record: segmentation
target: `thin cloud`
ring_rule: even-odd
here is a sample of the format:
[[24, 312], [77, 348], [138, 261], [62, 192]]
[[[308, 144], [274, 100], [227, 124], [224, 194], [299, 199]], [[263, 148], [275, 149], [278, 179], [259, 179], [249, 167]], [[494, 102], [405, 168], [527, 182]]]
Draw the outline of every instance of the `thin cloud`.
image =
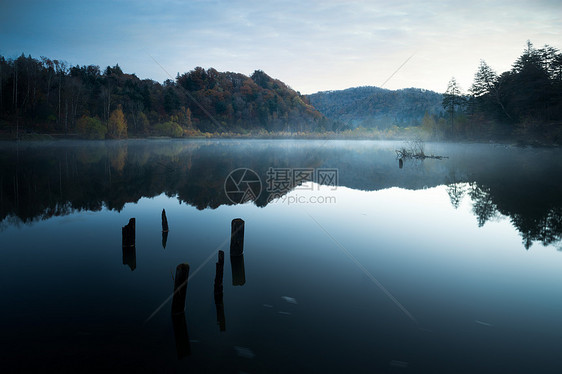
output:
[[256, 69], [261, 69], [304, 93], [362, 85], [376, 85], [385, 80], [408, 56], [417, 51], [416, 56], [387, 83], [388, 88], [420, 87], [440, 91], [444, 90], [450, 77], [454, 75], [463, 87], [469, 87], [480, 59], [484, 59], [499, 72], [508, 69], [530, 38], [536, 45], [550, 44], [559, 47], [562, 6], [556, 1], [501, 1], [497, 2], [475, 1], [429, 1], [421, 3], [412, 1], [202, 1], [170, 1], [148, 2], [121, 1], [77, 2], [68, 0], [51, 2], [34, 1], [21, 3], [14, 1], [3, 4], [0, 31], [0, 53], [12, 57], [21, 53], [64, 59], [74, 64], [96, 64], [103, 66], [119, 63], [125, 71], [136, 73], [140, 77], [162, 81], [167, 79], [147, 54], [154, 55], [169, 71], [182, 73], [197, 66], [210, 67], [249, 74]]

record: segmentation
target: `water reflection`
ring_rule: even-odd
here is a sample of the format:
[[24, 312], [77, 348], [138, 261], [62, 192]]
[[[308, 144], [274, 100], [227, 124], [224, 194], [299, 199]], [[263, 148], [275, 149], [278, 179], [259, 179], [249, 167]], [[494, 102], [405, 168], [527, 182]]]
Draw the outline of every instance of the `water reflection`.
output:
[[[535, 240], [545, 244], [560, 241], [562, 223], [560, 218], [562, 173], [561, 151], [556, 149], [526, 149], [488, 145], [426, 145], [434, 154], [449, 155], [448, 159], [404, 163], [397, 169], [394, 150], [401, 144], [395, 142], [289, 141], [126, 141], [122, 142], [59, 142], [52, 144], [2, 144], [0, 149], [3, 171], [0, 181], [0, 227], [63, 215], [82, 210], [99, 211], [104, 207], [120, 211], [126, 202], [136, 202], [142, 197], [152, 197], [165, 193], [200, 209], [233, 204], [224, 193], [224, 181], [230, 172], [241, 167], [252, 169], [265, 181], [268, 168], [331, 168], [339, 170], [339, 185], [358, 190], [377, 190], [393, 187], [413, 189], [446, 185], [452, 206], [457, 207], [465, 196], [470, 197], [478, 227], [482, 227], [498, 213], [509, 217], [521, 234], [524, 245], [529, 248]], [[267, 206], [272, 197], [264, 187], [255, 204], [261, 207]], [[162, 234], [162, 247], [167, 245], [167, 236]], [[163, 211], [162, 225], [168, 225]]]
[[184, 313], [185, 309], [185, 305], [188, 279], [190, 267], [188, 263], [184, 263], [177, 265], [176, 270], [174, 281], [174, 290], [172, 302], [172, 314]]
[[219, 326], [220, 331], [226, 331], [226, 321], [224, 308], [223, 295], [223, 285], [224, 263], [224, 251], [219, 250], [218, 255], [218, 261], [216, 264], [216, 271], [214, 285], [214, 298], [216, 309], [217, 319], [217, 323]]
[[161, 217], [162, 221], [162, 246], [164, 250], [166, 247], [168, 237], [169, 229], [168, 222], [165, 210], [164, 208], [162, 211]]
[[232, 284], [235, 286], [243, 286], [246, 282], [245, 271], [244, 258], [244, 255], [230, 257], [231, 262], [232, 278]]
[[184, 312], [180, 313], [172, 314], [172, 321], [174, 333], [176, 350], [178, 359], [181, 359], [190, 355], [191, 353], [191, 349], [190, 342], [187, 329], [186, 317]]
[[122, 251], [123, 265], [128, 265], [133, 272], [136, 268], [136, 247], [134, 246], [126, 246], [128, 247], [123, 246]]
[[187, 325], [185, 315], [185, 307], [187, 287], [190, 267], [186, 262], [181, 264], [177, 265], [174, 281], [174, 289], [172, 301], [172, 320], [174, 332], [177, 355], [178, 359], [189, 356], [191, 352], [190, 343], [187, 330]]
[[[5, 231], [1, 232], [4, 296], [3, 320], [12, 321], [3, 331], [5, 341], [13, 341], [0, 356], [9, 371], [35, 371], [42, 366], [55, 369], [58, 352], [69, 352], [64, 364], [82, 367], [84, 360], [104, 363], [99, 372], [120, 364], [125, 370], [179, 372], [290, 372], [295, 366], [311, 372], [386, 372], [412, 370], [419, 372], [557, 372], [560, 366], [555, 352], [561, 343], [562, 290], [561, 255], [552, 250], [525, 252], [535, 241], [545, 245], [559, 243], [562, 221], [559, 152], [555, 150], [496, 149], [492, 146], [468, 146], [446, 145], [432, 153], [450, 155], [448, 160], [405, 163], [397, 169], [393, 143], [331, 142], [323, 146], [314, 142], [133, 142], [50, 146], [26, 146], [0, 176], [1, 209]], [[290, 206], [266, 200], [235, 206], [223, 194], [222, 178], [233, 168], [244, 166], [266, 173], [269, 167], [334, 168], [340, 170], [337, 204]], [[137, 247], [144, 265], [132, 273], [119, 264], [118, 242], [123, 241], [123, 262], [135, 270]], [[396, 300], [414, 316], [422, 328], [416, 328], [391, 301]], [[188, 258], [192, 267], [187, 301], [188, 269], [176, 265]], [[138, 230], [121, 229], [131, 216]], [[78, 252], [71, 244], [84, 239], [85, 245]], [[13, 156], [8, 151], [0, 151], [3, 162]], [[166, 213], [174, 233], [168, 238]], [[20, 282], [23, 263], [29, 277]], [[34, 313], [34, 305], [41, 305], [41, 314]], [[94, 214], [77, 210], [105, 210]], [[390, 300], [378, 283], [393, 295]], [[295, 189], [285, 196], [305, 193]], [[249, 226], [235, 219], [242, 215]], [[23, 360], [33, 351], [33, 360]], [[354, 257], [345, 256], [342, 246]], [[91, 265], [76, 268], [77, 262]], [[528, 345], [530, 335], [536, 344]]]
[[457, 210], [462, 200], [466, 193], [467, 187], [465, 183], [454, 183], [447, 185], [447, 193], [450, 199], [451, 205]]

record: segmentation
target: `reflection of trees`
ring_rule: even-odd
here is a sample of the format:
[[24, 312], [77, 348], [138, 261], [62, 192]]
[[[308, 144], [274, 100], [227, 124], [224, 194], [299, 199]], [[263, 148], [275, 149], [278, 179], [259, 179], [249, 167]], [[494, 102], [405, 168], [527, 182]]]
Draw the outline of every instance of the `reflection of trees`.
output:
[[[321, 158], [305, 149], [298, 152], [288, 152], [285, 159], [271, 153], [269, 147], [258, 148], [254, 146], [242, 147], [238, 144], [230, 144], [194, 142], [168, 142], [164, 145], [158, 142], [114, 142], [82, 143], [72, 146], [67, 143], [56, 147], [24, 145], [20, 150], [0, 151], [0, 160], [5, 168], [0, 178], [0, 222], [13, 215], [24, 222], [63, 215], [82, 210], [98, 211], [105, 207], [120, 211], [125, 203], [138, 201], [141, 197], [152, 197], [164, 193], [168, 196], [177, 196], [180, 200], [200, 209], [214, 208], [231, 203], [224, 193], [223, 183], [229, 172], [242, 166], [255, 170], [262, 178], [270, 166], [283, 167], [316, 167], [321, 165]], [[264, 190], [256, 203], [259, 207], [267, 205], [268, 197]]]
[[560, 243], [562, 220], [562, 195], [559, 187], [562, 183], [562, 167], [553, 151], [535, 151], [529, 152], [490, 148], [489, 153], [471, 153], [445, 161], [425, 162], [401, 169], [396, 168], [393, 149], [373, 149], [370, 144], [363, 148], [359, 145], [331, 146], [324, 143], [305, 142], [297, 145], [291, 142], [245, 141], [135, 141], [58, 143], [54, 146], [25, 143], [1, 146], [0, 153], [2, 168], [0, 175], [0, 230], [14, 224], [63, 215], [82, 210], [98, 211], [104, 208], [121, 210], [126, 203], [138, 201], [141, 197], [153, 197], [164, 193], [199, 209], [214, 208], [231, 203], [224, 194], [223, 184], [226, 177], [235, 168], [251, 168], [262, 178], [262, 192], [255, 205], [262, 207], [268, 205], [269, 197], [265, 190], [268, 168], [335, 168], [339, 170], [339, 184], [356, 190], [377, 190], [395, 186], [412, 189], [445, 184], [452, 206], [457, 208], [465, 196], [469, 196], [480, 228], [498, 213], [510, 217], [513, 224], [521, 234], [528, 249], [535, 240], [546, 245]]
[[446, 186], [446, 190], [451, 202], [452, 206], [457, 210], [459, 206], [462, 199], [466, 193], [467, 187], [465, 183], [453, 183]]
[[478, 221], [478, 226], [481, 227], [490, 219], [495, 216], [497, 212], [497, 208], [493, 201], [490, 193], [490, 189], [482, 185], [479, 185], [475, 182], [469, 184], [468, 194], [472, 200], [473, 204], [473, 212], [476, 216]]
[[562, 208], [558, 207], [554, 207], [544, 216], [536, 219], [517, 214], [513, 215], [511, 220], [514, 225], [522, 235], [523, 243], [526, 249], [530, 248], [534, 241], [540, 241], [544, 246], [558, 243], [562, 240]]
[[457, 209], [466, 191], [472, 200], [472, 210], [477, 218], [478, 226], [481, 227], [489, 220], [500, 213], [510, 217], [513, 225], [521, 234], [524, 247], [528, 250], [536, 240], [545, 246], [562, 242], [562, 207], [553, 200], [551, 207], [544, 210], [542, 206], [535, 205], [533, 200], [523, 200], [517, 196], [513, 197], [499, 186], [494, 189], [475, 182], [468, 184], [464, 183], [452, 183], [446, 186], [446, 190], [449, 196], [452, 206]]

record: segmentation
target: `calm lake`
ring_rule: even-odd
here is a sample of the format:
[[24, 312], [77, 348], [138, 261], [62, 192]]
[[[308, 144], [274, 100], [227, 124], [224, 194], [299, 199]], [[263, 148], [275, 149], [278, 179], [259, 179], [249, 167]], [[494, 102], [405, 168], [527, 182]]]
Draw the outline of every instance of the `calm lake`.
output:
[[[403, 142], [298, 140], [134, 140], [119, 142], [0, 143], [0, 230], [1, 362], [3, 371], [133, 371], [255, 373], [275, 372], [456, 373], [561, 373], [562, 363], [562, 149], [524, 148], [490, 144], [425, 144], [425, 153], [449, 157], [444, 159], [406, 160], [400, 168], [395, 151]], [[172, 313], [172, 303], [177, 265], [190, 264], [184, 313]], [[236, 218], [244, 219], [243, 256], [230, 257], [231, 221]], [[122, 227], [135, 217], [135, 246], [123, 246]], [[225, 252], [222, 288], [217, 273], [218, 250]], [[169, 225], [169, 233], [162, 232], [162, 209]]]

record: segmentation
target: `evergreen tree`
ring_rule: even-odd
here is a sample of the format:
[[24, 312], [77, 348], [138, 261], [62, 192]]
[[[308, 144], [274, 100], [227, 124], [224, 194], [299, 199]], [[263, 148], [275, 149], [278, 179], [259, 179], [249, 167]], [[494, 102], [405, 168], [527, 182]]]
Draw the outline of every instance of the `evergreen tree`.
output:
[[442, 106], [449, 115], [451, 124], [451, 132], [454, 133], [454, 124], [455, 114], [461, 110], [465, 100], [461, 93], [460, 87], [458, 85], [454, 77], [449, 81], [447, 89], [443, 96]]

